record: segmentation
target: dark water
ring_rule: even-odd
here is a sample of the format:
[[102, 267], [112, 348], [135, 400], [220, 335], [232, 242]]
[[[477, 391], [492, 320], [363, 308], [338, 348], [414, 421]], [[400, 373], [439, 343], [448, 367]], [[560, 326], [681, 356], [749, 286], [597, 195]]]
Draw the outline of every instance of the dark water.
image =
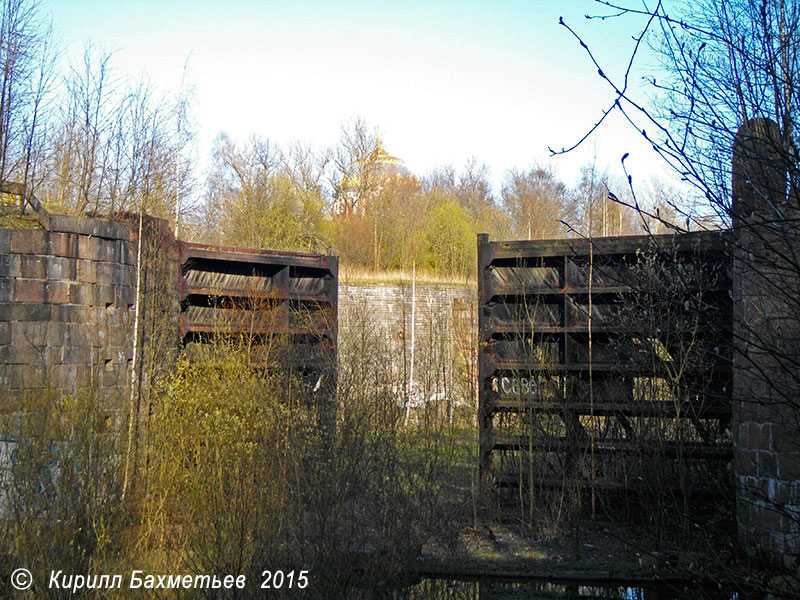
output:
[[753, 600], [758, 596], [748, 596], [716, 586], [710, 587], [693, 587], [662, 584], [658, 586], [593, 585], [535, 581], [522, 582], [516, 581], [482, 580], [465, 581], [438, 579], [424, 579], [418, 583], [400, 589], [386, 590], [375, 590], [361, 597], [366, 598], [401, 600], [509, 600], [524, 599], [547, 600], [588, 600], [592, 599], [625, 600]]

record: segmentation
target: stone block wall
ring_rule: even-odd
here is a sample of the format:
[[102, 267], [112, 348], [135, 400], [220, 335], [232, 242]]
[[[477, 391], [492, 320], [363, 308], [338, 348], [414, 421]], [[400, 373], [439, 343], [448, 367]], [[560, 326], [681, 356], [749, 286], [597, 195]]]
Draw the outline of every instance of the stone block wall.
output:
[[738, 510], [740, 533], [751, 549], [762, 550], [785, 557], [800, 555], [800, 443], [797, 426], [787, 427], [782, 417], [760, 410], [754, 414], [746, 410], [739, 421], [737, 435], [736, 472], [739, 487]]
[[792, 564], [800, 554], [800, 402], [797, 395], [797, 366], [800, 362], [800, 273], [794, 260], [800, 241], [796, 192], [787, 195], [785, 166], [780, 131], [775, 122], [755, 118], [740, 129], [734, 146], [732, 215], [734, 230], [734, 335], [735, 343], [733, 385], [735, 468], [734, 472], [737, 488], [737, 516], [740, 539], [749, 551]]
[[369, 335], [377, 353], [391, 357], [391, 365], [386, 365], [386, 370], [391, 369], [394, 384], [401, 385], [408, 380], [410, 373], [411, 349], [412, 302], [414, 306], [415, 381], [420, 382], [426, 377], [430, 380], [433, 371], [441, 368], [442, 358], [450, 361], [474, 359], [477, 337], [476, 286], [417, 284], [412, 291], [412, 283], [395, 284], [349, 283], [339, 282], [339, 352], [341, 360], [346, 360], [354, 341]]
[[135, 254], [131, 249], [131, 235], [124, 226], [109, 221], [53, 215], [50, 231], [0, 229], [0, 389], [10, 394], [56, 388], [69, 390], [93, 384], [103, 389], [108, 397], [121, 398], [126, 390], [126, 378], [132, 354], [130, 341], [135, 295]]
[[[130, 387], [135, 306], [138, 221], [131, 216], [128, 223], [78, 217], [50, 215], [48, 229], [0, 229], [0, 400], [48, 389], [68, 391], [91, 388], [96, 389], [112, 411], [120, 411]], [[143, 295], [140, 318], [143, 341], [156, 336], [155, 321], [166, 318], [170, 323], [157, 334], [170, 340], [166, 345], [172, 349], [177, 343], [177, 279], [179, 268], [177, 245], [165, 222], [147, 217], [144, 230]], [[150, 363], [162, 366], [170, 361], [150, 356]]]

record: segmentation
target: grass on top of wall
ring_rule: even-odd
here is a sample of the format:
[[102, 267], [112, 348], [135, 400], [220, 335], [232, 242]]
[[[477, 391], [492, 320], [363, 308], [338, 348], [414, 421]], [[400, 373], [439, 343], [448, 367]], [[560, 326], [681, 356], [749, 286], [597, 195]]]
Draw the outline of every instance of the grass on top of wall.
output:
[[[347, 284], [361, 283], [374, 284], [411, 284], [413, 278], [412, 269], [405, 269], [374, 271], [370, 269], [356, 266], [342, 265], [339, 272], [340, 283]], [[477, 286], [474, 276], [468, 279], [442, 275], [437, 273], [422, 269], [416, 269], [416, 283], [423, 285]]]
[[42, 229], [41, 225], [34, 215], [7, 214], [0, 214], [0, 228], [5, 229]]

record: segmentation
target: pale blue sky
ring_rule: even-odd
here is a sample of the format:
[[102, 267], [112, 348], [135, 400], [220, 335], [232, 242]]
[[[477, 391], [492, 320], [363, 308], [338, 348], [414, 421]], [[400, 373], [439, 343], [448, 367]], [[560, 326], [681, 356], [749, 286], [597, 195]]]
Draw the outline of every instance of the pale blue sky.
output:
[[[558, 23], [559, 15], [580, 31], [611, 71], [623, 69], [640, 22], [588, 21], [582, 15], [603, 10], [591, 0], [475, 2], [287, 1], [115, 0], [41, 0], [68, 55], [77, 58], [88, 40], [115, 53], [113, 64], [135, 77], [144, 73], [160, 88], [178, 88], [188, 58], [187, 82], [195, 88], [200, 159], [206, 159], [214, 135], [223, 130], [242, 140], [253, 131], [281, 145], [297, 139], [322, 148], [336, 143], [343, 123], [359, 115], [380, 129], [387, 151], [403, 159], [418, 174], [445, 163], [460, 167], [471, 155], [488, 164], [497, 185], [505, 170], [548, 160], [548, 146], [561, 147], [575, 142], [611, 102], [611, 91], [603, 85], [580, 45]], [[626, 164], [639, 181], [663, 171], [651, 151], [616, 118], [579, 152], [552, 160], [562, 178], [573, 184], [580, 166], [597, 155], [598, 166], [617, 166], [624, 152], [632, 153]]]

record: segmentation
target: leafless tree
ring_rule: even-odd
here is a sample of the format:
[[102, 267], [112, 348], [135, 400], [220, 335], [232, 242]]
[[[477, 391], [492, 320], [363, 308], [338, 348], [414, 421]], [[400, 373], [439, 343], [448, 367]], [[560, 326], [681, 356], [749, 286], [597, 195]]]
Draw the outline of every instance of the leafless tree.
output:
[[[707, 210], [701, 217], [677, 203], [671, 206], [681, 213], [674, 231], [708, 227], [706, 216], [712, 212], [720, 222], [732, 225], [729, 246], [734, 266], [734, 399], [739, 420], [736, 426], [739, 532], [756, 538], [757, 544], [778, 553], [797, 554], [796, 501], [781, 495], [797, 479], [788, 462], [795, 458], [800, 420], [796, 394], [800, 361], [797, 356], [800, 262], [797, 257], [800, 166], [797, 125], [800, 90], [800, 4], [794, 0], [705, 0], [695, 3], [677, 4], [598, 0], [604, 18], [640, 19], [622, 75], [614, 77], [610, 67], [599, 63], [592, 50], [569, 24], [561, 22], [579, 41], [614, 96], [603, 118], [589, 127], [583, 142], [614, 111], [625, 117], [684, 182], [701, 198]], [[644, 43], [652, 46], [662, 59], [661, 75], [646, 77], [648, 100], [641, 100], [631, 80]], [[769, 528], [750, 524], [750, 516], [772, 511]], [[629, 204], [651, 219], [660, 219], [633, 194]], [[761, 444], [762, 461], [756, 465], [747, 452], [751, 443]], [[756, 439], [759, 432], [768, 432], [768, 444]]]
[[0, 18], [0, 64], [2, 68], [0, 75], [0, 179], [5, 180], [21, 181], [27, 185], [35, 182], [37, 173], [36, 164], [42, 150], [42, 133], [45, 128], [46, 112], [54, 77], [54, 50], [51, 29], [42, 19], [35, 2], [27, 0], [3, 0]]
[[378, 137], [362, 118], [357, 118], [350, 124], [343, 126], [339, 145], [334, 154], [334, 170], [331, 183], [334, 190], [333, 199], [333, 212], [347, 216], [363, 210], [363, 205], [371, 194], [376, 191], [379, 165], [369, 159], [370, 155], [378, 148]]
[[[727, 223], [731, 202], [730, 169], [734, 139], [740, 127], [754, 117], [768, 117], [780, 124], [782, 135], [781, 159], [792, 172], [789, 177], [792, 182], [797, 181], [796, 169], [790, 167], [797, 164], [797, 132], [800, 56], [797, 40], [800, 33], [800, 3], [782, 0], [762, 0], [757, 2], [709, 0], [690, 4], [669, 4], [659, 1], [651, 8], [640, 2], [597, 0], [599, 13], [589, 19], [631, 19], [634, 35], [631, 53], [619, 77], [612, 76], [613, 66], [599, 63], [591, 48], [582, 42], [579, 32], [566, 22], [561, 22], [583, 46], [599, 75], [609, 86], [612, 98], [601, 119], [587, 128], [587, 134], [576, 143], [557, 152], [567, 152], [584, 142], [614, 112], [620, 113], [644, 138], [681, 180], [693, 188], [698, 196]], [[632, 80], [643, 50], [648, 45], [655, 50], [662, 62], [659, 76], [646, 76], [644, 93]], [[681, 220], [688, 218], [700, 226], [704, 218], [682, 208]], [[629, 203], [645, 211], [634, 196]]]
[[178, 217], [180, 200], [189, 195], [193, 182], [190, 153], [193, 137], [190, 115], [190, 97], [182, 91], [176, 98], [156, 95], [145, 79], [126, 81], [112, 66], [113, 55], [87, 45], [80, 66], [74, 66], [65, 79], [58, 99], [59, 109], [53, 118], [50, 136], [48, 140], [42, 196], [70, 212], [110, 215], [142, 208], [148, 213], [175, 221]]
[[558, 179], [552, 169], [535, 166], [526, 171], [522, 171], [515, 169], [508, 172], [501, 192], [503, 207], [511, 215], [512, 225], [512, 234], [515, 239], [539, 239], [565, 237], [562, 221], [568, 220], [574, 210], [573, 198], [565, 184]]

